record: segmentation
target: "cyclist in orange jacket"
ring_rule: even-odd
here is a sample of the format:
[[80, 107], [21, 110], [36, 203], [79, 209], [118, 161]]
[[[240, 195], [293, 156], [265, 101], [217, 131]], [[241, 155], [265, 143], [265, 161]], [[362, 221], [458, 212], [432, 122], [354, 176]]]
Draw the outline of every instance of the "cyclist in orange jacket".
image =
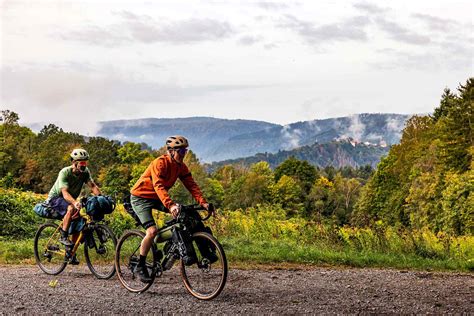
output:
[[168, 191], [179, 178], [199, 204], [209, 211], [210, 206], [203, 196], [199, 187], [193, 178], [188, 168], [183, 161], [188, 149], [189, 144], [187, 139], [182, 136], [169, 136], [166, 141], [167, 153], [153, 160], [131, 190], [131, 204], [146, 231], [146, 235], [141, 244], [140, 249], [140, 259], [136, 270], [139, 274], [141, 281], [146, 282], [152, 281], [145, 265], [145, 259], [150, 248], [158, 231], [156, 224], [152, 215], [152, 209], [168, 212], [169, 211], [175, 219], [179, 214], [179, 205], [170, 198]]

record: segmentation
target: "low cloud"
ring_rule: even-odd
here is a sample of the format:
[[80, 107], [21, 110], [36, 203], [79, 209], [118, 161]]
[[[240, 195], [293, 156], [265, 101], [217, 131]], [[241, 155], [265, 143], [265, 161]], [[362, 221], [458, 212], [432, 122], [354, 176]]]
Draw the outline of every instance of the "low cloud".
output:
[[319, 44], [323, 42], [348, 41], [348, 40], [361, 41], [367, 41], [367, 36], [365, 28], [370, 22], [369, 18], [362, 16], [355, 17], [336, 23], [319, 25], [299, 19], [297, 17], [290, 15], [286, 15], [284, 19], [279, 23], [279, 27], [287, 28], [296, 32], [310, 44]]
[[365, 124], [363, 124], [360, 120], [360, 119], [359, 115], [352, 115], [350, 125], [347, 130], [348, 135], [357, 141], [361, 141], [363, 134], [364, 136], [365, 130]]
[[[352, 139], [356, 141], [357, 142], [361, 142], [361, 140], [365, 133], [366, 126], [361, 121], [359, 115], [355, 114], [350, 116], [350, 120], [349, 125], [345, 130], [343, 134], [338, 137], [338, 140]], [[335, 130], [340, 130], [342, 124], [339, 120], [335, 120], [333, 126]]]
[[131, 42], [148, 43], [164, 42], [174, 44], [183, 44], [207, 41], [215, 41], [231, 37], [236, 33], [233, 27], [227, 22], [206, 18], [191, 18], [186, 20], [172, 21], [160, 20], [159, 22], [147, 15], [137, 15], [128, 11], [122, 11], [115, 14], [123, 20], [118, 23], [103, 27], [96, 26], [92, 26], [79, 30], [63, 32], [58, 35], [62, 40], [70, 40], [84, 42], [89, 44], [110, 47], [120, 46]]
[[285, 149], [292, 149], [298, 147], [299, 147], [302, 133], [299, 129], [292, 129], [290, 125], [284, 125], [281, 131], [281, 133], [283, 140], [287, 143], [284, 146]]

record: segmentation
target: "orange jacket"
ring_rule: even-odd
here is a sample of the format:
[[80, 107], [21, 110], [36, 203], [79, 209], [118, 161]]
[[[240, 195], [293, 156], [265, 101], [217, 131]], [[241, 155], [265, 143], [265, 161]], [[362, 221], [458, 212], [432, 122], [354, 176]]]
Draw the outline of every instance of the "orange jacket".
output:
[[152, 161], [131, 190], [131, 194], [140, 197], [150, 199], [160, 199], [164, 206], [169, 209], [174, 203], [169, 196], [168, 191], [175, 183], [178, 178], [190, 192], [197, 202], [201, 204], [207, 203], [205, 199], [203, 198], [202, 193], [192, 176], [187, 166], [183, 163], [179, 163], [171, 158], [168, 154], [165, 154]]

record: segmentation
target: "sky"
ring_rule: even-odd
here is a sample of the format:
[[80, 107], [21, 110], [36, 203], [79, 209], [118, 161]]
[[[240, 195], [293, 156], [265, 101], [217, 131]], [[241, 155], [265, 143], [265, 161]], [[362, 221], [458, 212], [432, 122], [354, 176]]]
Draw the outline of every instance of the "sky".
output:
[[20, 123], [55, 122], [65, 129], [90, 134], [94, 133], [97, 121], [123, 119], [204, 116], [232, 119], [252, 119], [284, 124], [300, 121], [344, 116], [359, 113], [429, 113], [435, 109], [445, 86], [454, 90], [474, 74], [473, 2], [468, 0], [314, 1], [244, 1], [36, 0], [30, 1], [0, 0], [0, 110], [8, 109], [19, 113]]

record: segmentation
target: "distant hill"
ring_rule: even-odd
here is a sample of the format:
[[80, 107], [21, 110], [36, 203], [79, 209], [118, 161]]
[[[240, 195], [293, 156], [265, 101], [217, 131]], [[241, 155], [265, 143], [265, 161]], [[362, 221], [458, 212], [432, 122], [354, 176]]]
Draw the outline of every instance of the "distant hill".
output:
[[400, 142], [400, 134], [409, 115], [391, 114], [360, 114], [345, 117], [299, 122], [283, 126], [262, 121], [221, 119], [206, 117], [199, 117], [168, 119], [155, 119], [123, 120], [99, 122], [100, 127], [97, 135], [122, 141], [144, 142], [155, 148], [160, 148], [163, 144], [166, 137], [175, 134], [180, 134], [189, 138], [192, 149], [202, 161], [209, 162], [246, 157], [265, 152], [274, 153], [316, 143], [322, 144], [329, 142], [351, 138], [358, 142], [374, 144], [385, 146]]
[[262, 131], [276, 127], [280, 125], [265, 122], [249, 120], [237, 120], [219, 119], [207, 117], [192, 117], [190, 118], [162, 119], [153, 119], [123, 120], [100, 122], [100, 128], [97, 134], [111, 139], [116, 139], [122, 141], [144, 142], [156, 149], [163, 146], [166, 138], [171, 135], [183, 135], [189, 139], [191, 148], [198, 156], [201, 160], [206, 161], [219, 160], [239, 157], [247, 154], [245, 150], [236, 150], [229, 153], [228, 140], [243, 133], [250, 133]]
[[207, 165], [209, 171], [215, 170], [221, 166], [229, 164], [235, 165], [248, 166], [261, 161], [265, 161], [269, 163], [271, 168], [275, 168], [285, 160], [292, 156], [298, 159], [307, 161], [314, 166], [325, 167], [331, 165], [337, 168], [345, 166], [360, 167], [368, 164], [375, 168], [381, 158], [388, 153], [389, 148], [377, 145], [370, 145], [358, 143], [351, 139], [348, 140], [334, 141], [322, 144], [318, 143], [304, 146], [291, 150], [286, 150], [275, 153], [260, 153], [250, 157], [228, 160], [217, 162]]

